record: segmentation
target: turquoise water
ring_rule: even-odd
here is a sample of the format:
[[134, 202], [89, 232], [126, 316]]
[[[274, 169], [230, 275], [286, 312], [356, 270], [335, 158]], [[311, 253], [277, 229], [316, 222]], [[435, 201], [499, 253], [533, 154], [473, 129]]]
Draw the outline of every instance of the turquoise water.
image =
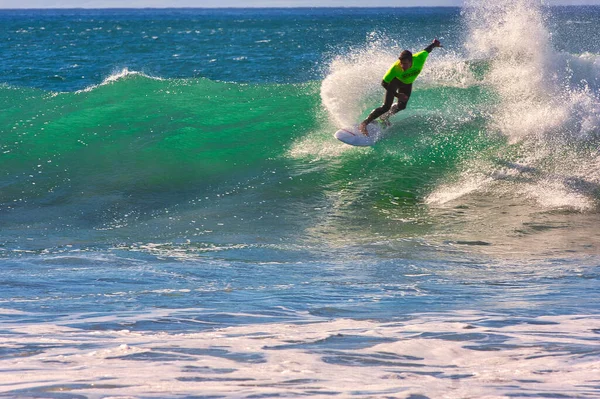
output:
[[[468, 397], [598, 397], [599, 221], [600, 41], [596, 40], [599, 7], [545, 8], [534, 2], [514, 0], [465, 8], [329, 9], [2, 10], [0, 40], [0, 266], [2, 270], [0, 297], [0, 397], [68, 398], [331, 397], [463, 398]], [[421, 50], [438, 36], [446, 48], [434, 50], [414, 88], [409, 107], [393, 118], [384, 138], [371, 148], [349, 147], [333, 138], [333, 132], [366, 116], [381, 100], [380, 78], [402, 49]]]

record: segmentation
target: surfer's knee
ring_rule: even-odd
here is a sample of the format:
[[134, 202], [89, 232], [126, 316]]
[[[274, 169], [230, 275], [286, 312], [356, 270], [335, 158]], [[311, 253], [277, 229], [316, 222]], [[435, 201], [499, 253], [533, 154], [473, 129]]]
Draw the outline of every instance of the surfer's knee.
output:
[[401, 102], [393, 104], [390, 108], [389, 113], [393, 115], [406, 108], [406, 103], [402, 102]]
[[394, 103], [393, 112], [396, 113], [400, 111], [406, 109], [407, 105], [407, 103], [402, 101], [395, 104]]
[[392, 108], [392, 104], [383, 104], [378, 110], [383, 113], [387, 112]]

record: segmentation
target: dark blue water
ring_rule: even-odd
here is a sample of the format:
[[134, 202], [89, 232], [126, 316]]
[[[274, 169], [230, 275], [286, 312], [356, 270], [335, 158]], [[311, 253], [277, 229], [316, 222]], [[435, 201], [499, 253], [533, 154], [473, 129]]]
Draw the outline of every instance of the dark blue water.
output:
[[4, 82], [14, 85], [60, 91], [78, 90], [100, 82], [108, 76], [125, 68], [164, 78], [198, 78], [245, 83], [281, 83], [302, 82], [323, 79], [326, 58], [361, 45], [370, 34], [406, 37], [408, 45], [425, 41], [436, 35], [448, 35], [450, 29], [460, 18], [460, 9], [363, 9], [350, 8], [346, 9], [211, 9], [79, 10], [0, 11], [0, 20], [4, 26], [0, 50], [4, 56], [0, 66]]

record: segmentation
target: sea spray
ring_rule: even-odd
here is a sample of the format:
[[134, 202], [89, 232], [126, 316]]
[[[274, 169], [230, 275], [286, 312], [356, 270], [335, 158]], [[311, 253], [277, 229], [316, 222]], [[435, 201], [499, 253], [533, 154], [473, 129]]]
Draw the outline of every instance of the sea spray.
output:
[[497, 2], [487, 1], [470, 3], [465, 14], [465, 21], [470, 29], [465, 48], [471, 58], [483, 58], [489, 60], [490, 68], [485, 80], [486, 84], [491, 85], [499, 97], [499, 102], [495, 110], [491, 113], [490, 128], [506, 135], [513, 143], [527, 136], [541, 134], [559, 126], [566, 116], [566, 110], [560, 106], [561, 102], [558, 96], [558, 83], [552, 67], [553, 61], [553, 52], [550, 42], [550, 35], [545, 26], [539, 3], [529, 0], [508, 0]]
[[[464, 12], [464, 20], [469, 29], [464, 46], [469, 59], [486, 59], [486, 70], [480, 83], [491, 91], [488, 102], [480, 109], [486, 120], [486, 135], [499, 134], [507, 140], [506, 146], [488, 154], [482, 153], [466, 162], [459, 178], [449, 185], [442, 185], [428, 197], [429, 204], [442, 203], [459, 198], [464, 194], [485, 191], [511, 196], [516, 195], [533, 200], [544, 209], [568, 208], [578, 210], [589, 210], [595, 207], [598, 192], [596, 183], [600, 177], [597, 173], [598, 154], [588, 151], [598, 133], [600, 103], [594, 85], [597, 77], [584, 71], [594, 71], [594, 59], [582, 68], [583, 59], [554, 49], [543, 8], [539, 3], [527, 0], [509, 0], [501, 2], [471, 2]], [[573, 61], [577, 66], [578, 80], [573, 79]]]
[[391, 40], [370, 35], [366, 47], [354, 50], [348, 53], [336, 56], [329, 65], [329, 69], [321, 85], [321, 101], [335, 125], [342, 127], [357, 124], [374, 97], [382, 97], [382, 90], [380, 85], [381, 79], [387, 69], [396, 60], [399, 53], [397, 45], [390, 45]]

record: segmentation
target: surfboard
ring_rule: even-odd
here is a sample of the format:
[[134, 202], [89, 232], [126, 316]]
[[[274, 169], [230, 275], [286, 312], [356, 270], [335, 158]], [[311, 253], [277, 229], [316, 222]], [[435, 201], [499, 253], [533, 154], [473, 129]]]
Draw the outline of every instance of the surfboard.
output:
[[354, 125], [350, 127], [342, 128], [335, 132], [334, 137], [339, 140], [347, 144], [355, 146], [371, 146], [379, 140], [382, 134], [382, 130], [378, 123], [376, 122], [367, 125], [367, 130], [370, 136], [366, 136], [358, 130], [358, 125]]

